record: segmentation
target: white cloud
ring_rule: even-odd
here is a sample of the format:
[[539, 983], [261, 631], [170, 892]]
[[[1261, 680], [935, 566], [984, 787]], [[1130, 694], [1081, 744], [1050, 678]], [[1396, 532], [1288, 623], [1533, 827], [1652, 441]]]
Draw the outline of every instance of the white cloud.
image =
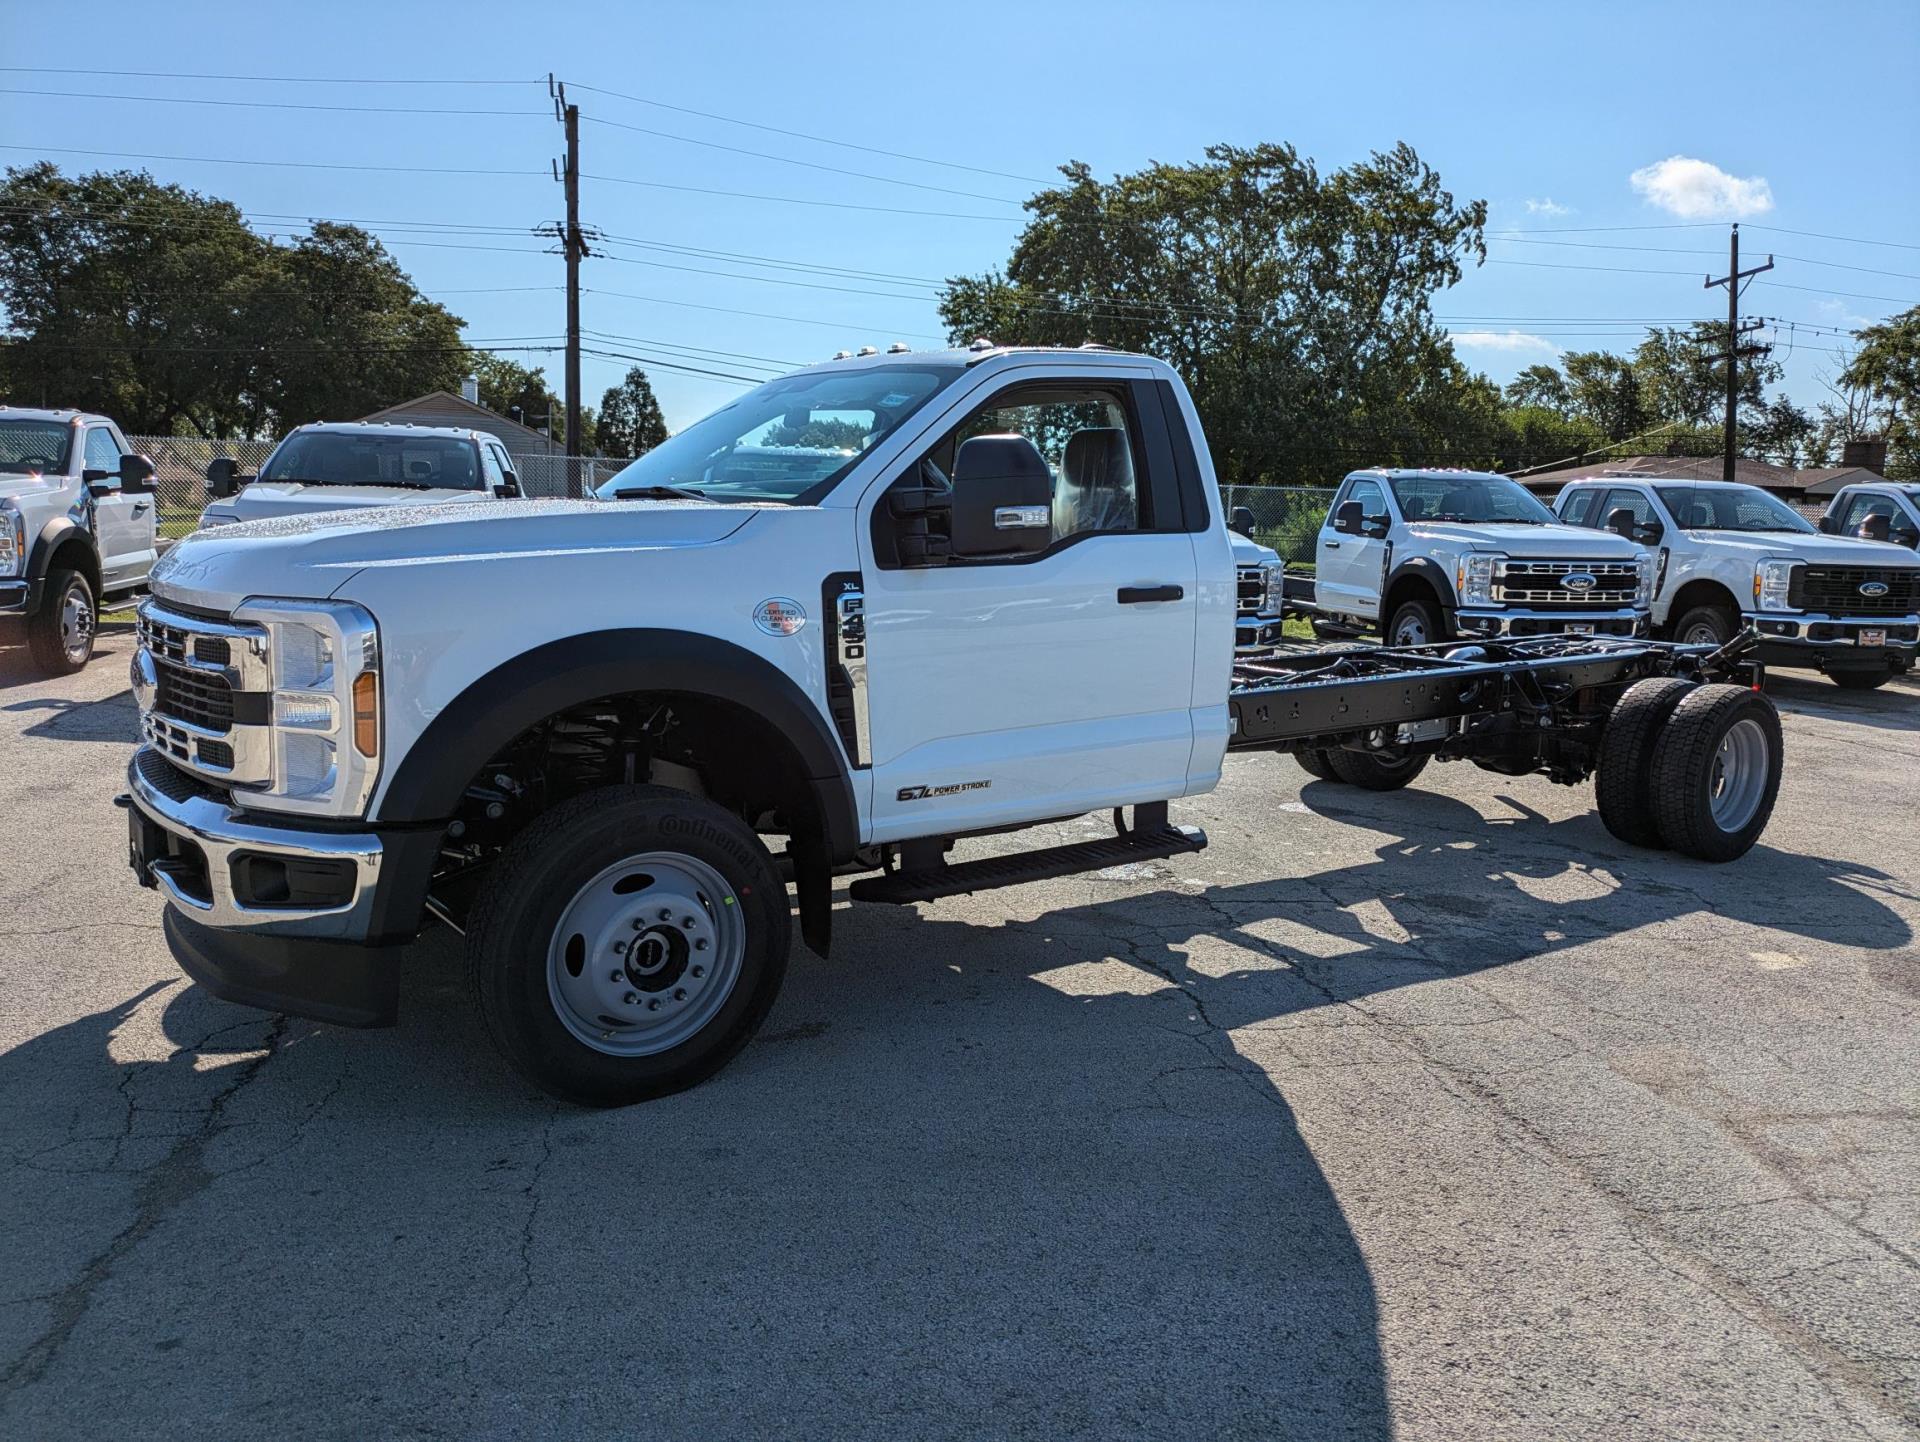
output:
[[1742, 219], [1764, 214], [1774, 208], [1771, 187], [1764, 177], [1737, 178], [1706, 161], [1675, 155], [1632, 172], [1629, 182], [1645, 201], [1684, 220]]
[[1544, 338], [1515, 330], [1502, 332], [1480, 331], [1452, 332], [1451, 337], [1454, 346], [1508, 352], [1537, 352], [1549, 355], [1557, 355], [1560, 349]]
[[1558, 203], [1550, 197], [1536, 199], [1530, 198], [1525, 201], [1526, 210], [1529, 214], [1550, 217], [1563, 217], [1575, 213], [1574, 208]]

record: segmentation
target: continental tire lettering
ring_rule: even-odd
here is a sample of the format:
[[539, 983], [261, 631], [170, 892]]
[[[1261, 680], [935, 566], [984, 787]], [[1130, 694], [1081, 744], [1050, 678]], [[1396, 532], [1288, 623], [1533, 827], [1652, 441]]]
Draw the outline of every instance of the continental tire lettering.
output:
[[742, 864], [748, 864], [752, 861], [751, 853], [740, 845], [736, 838], [723, 829], [704, 819], [669, 816], [660, 819], [656, 826], [660, 834], [704, 842], [718, 849]]
[[937, 798], [964, 792], [987, 789], [992, 785], [991, 780], [978, 780], [937, 786], [911, 786], [900, 788], [896, 794], [897, 801], [903, 802]]

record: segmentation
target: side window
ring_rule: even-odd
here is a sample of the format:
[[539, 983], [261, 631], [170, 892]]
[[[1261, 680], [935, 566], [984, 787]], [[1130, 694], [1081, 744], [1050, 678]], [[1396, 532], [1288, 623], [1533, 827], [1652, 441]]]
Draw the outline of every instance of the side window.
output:
[[83, 465], [85, 469], [118, 473], [122, 453], [110, 430], [103, 426], [96, 426], [89, 429], [86, 436]]
[[1595, 524], [1593, 519], [1594, 505], [1599, 493], [1596, 489], [1584, 488], [1571, 493], [1561, 511], [1561, 520], [1567, 524], [1577, 526], [1590, 526]]
[[1858, 493], [1850, 499], [1846, 513], [1841, 522], [1841, 529], [1844, 534], [1851, 534], [1873, 516], [1886, 516], [1892, 525], [1894, 517], [1894, 508], [1890, 498], [1872, 493]]
[[1150, 494], [1143, 482], [1134, 428], [1123, 390], [1076, 385], [1023, 387], [1003, 394], [969, 417], [935, 447], [928, 457], [944, 476], [952, 477], [960, 445], [975, 436], [1020, 435], [1031, 441], [1052, 475], [1052, 545], [1083, 533], [1155, 530]]
[[1646, 524], [1654, 518], [1652, 503], [1644, 493], [1635, 489], [1616, 487], [1608, 492], [1604, 504], [1596, 513], [1597, 524], [1603, 527], [1614, 511], [1624, 509], [1631, 513], [1636, 524]]
[[497, 448], [489, 444], [481, 444], [480, 449], [482, 476], [482, 484], [489, 489], [504, 486], [505, 476]]
[[[1377, 482], [1370, 479], [1361, 479], [1353, 482], [1339, 504], [1354, 500], [1361, 504], [1364, 516], [1371, 518], [1390, 515], [1382, 488]], [[1332, 528], [1334, 515], [1338, 509], [1338, 504], [1329, 510], [1325, 525], [1328, 530]]]

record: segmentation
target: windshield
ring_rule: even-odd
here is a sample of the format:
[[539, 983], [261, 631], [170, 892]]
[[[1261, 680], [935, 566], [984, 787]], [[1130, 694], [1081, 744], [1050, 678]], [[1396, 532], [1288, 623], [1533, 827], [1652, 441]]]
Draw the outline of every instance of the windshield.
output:
[[477, 449], [472, 441], [452, 437], [407, 435], [404, 430], [391, 434], [309, 431], [294, 432], [276, 450], [260, 472], [259, 480], [349, 485], [387, 485], [418, 488], [481, 489]]
[[1656, 491], [1679, 527], [1686, 530], [1708, 529], [1745, 532], [1776, 532], [1815, 533], [1816, 528], [1785, 503], [1757, 487], [1720, 485], [1715, 487], [1657, 486]]
[[1503, 476], [1464, 473], [1450, 475], [1389, 477], [1389, 483], [1406, 521], [1446, 521], [1482, 524], [1551, 524], [1557, 519], [1536, 497], [1515, 482]]
[[0, 473], [25, 474], [65, 472], [75, 427], [63, 421], [21, 418], [0, 420]]
[[802, 373], [764, 384], [652, 449], [600, 487], [597, 494], [606, 499], [650, 488], [674, 488], [714, 499], [810, 504], [821, 498], [860, 457], [905, 421], [933, 395], [961, 373], [960, 367], [920, 363]]

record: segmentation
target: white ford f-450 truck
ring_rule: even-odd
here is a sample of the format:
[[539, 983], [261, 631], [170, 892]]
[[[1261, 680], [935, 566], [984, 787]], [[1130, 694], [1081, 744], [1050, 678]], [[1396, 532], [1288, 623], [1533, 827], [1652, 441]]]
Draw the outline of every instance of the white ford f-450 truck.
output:
[[1632, 637], [1645, 629], [1652, 582], [1652, 559], [1631, 540], [1562, 525], [1539, 500], [1508, 476], [1464, 470], [1371, 469], [1347, 475], [1317, 536], [1312, 605], [1322, 635], [1377, 630], [1394, 645], [1422, 644], [1452, 637], [1522, 636], [1566, 632]]
[[[512, 1064], [555, 1095], [595, 1105], [635, 1101], [699, 1081], [745, 1044], [767, 1013], [787, 966], [791, 909], [812, 949], [827, 951], [836, 874], [857, 902], [903, 904], [1200, 849], [1205, 836], [1169, 821], [1168, 802], [1213, 788], [1229, 748], [1291, 750], [1316, 776], [1381, 789], [1405, 785], [1435, 756], [1572, 782], [1597, 773], [1601, 816], [1623, 838], [1719, 860], [1741, 854], [1767, 823], [1781, 768], [1777, 715], [1749, 685], [1736, 650], [1556, 635], [1424, 648], [1235, 655], [1238, 577], [1210, 461], [1188, 393], [1162, 362], [1104, 351], [980, 348], [830, 362], [763, 385], [650, 451], [588, 501], [536, 500], [292, 516], [198, 533], [167, 555], [141, 615], [133, 678], [145, 738], [127, 772], [134, 873], [165, 893], [169, 945], [183, 969], [221, 997], [357, 1025], [394, 1019], [401, 948], [429, 924], [464, 932], [472, 989], [490, 1034]], [[1112, 838], [959, 862], [954, 840], [1091, 812], [1114, 813]], [[861, 442], [835, 450], [793, 443], [825, 423]]]
[[1740, 483], [1620, 476], [1570, 482], [1556, 500], [1560, 516], [1572, 524], [1616, 530], [1657, 549], [1656, 580], [1652, 619], [1659, 633], [1681, 641], [1719, 645], [1746, 627], [1758, 636], [1757, 659], [1771, 667], [1818, 669], [1844, 689], [1871, 690], [1911, 668], [1920, 645], [1920, 555], [1901, 545], [1824, 535], [1784, 502], [1756, 487]]

